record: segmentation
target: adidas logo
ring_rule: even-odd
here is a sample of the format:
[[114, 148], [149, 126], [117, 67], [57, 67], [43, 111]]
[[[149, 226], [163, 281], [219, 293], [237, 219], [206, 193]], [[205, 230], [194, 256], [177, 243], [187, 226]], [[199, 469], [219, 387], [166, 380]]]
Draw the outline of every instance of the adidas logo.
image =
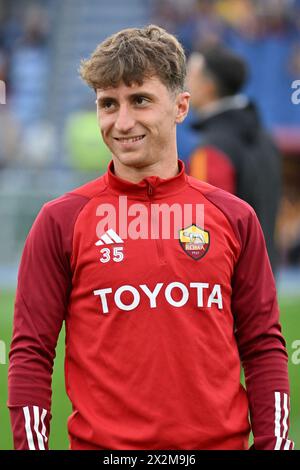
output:
[[106, 244], [120, 243], [124, 243], [124, 241], [119, 236], [113, 229], [108, 229], [95, 244], [96, 246], [100, 246]]

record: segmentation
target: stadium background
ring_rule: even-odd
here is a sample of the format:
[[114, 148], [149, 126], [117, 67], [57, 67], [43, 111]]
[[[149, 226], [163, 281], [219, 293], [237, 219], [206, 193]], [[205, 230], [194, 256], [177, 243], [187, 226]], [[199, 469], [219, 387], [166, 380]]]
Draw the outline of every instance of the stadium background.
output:
[[[12, 441], [6, 404], [7, 396], [7, 364], [12, 324], [13, 305], [18, 265], [24, 240], [37, 213], [43, 203], [104, 172], [110, 156], [100, 139], [96, 124], [93, 93], [80, 81], [77, 71], [81, 58], [88, 56], [98, 43], [108, 35], [125, 27], [141, 26], [152, 22], [165, 27], [180, 38], [188, 54], [204, 42], [222, 41], [243, 55], [250, 65], [251, 78], [245, 92], [257, 101], [265, 124], [273, 134], [282, 151], [283, 173], [283, 188], [281, 210], [278, 218], [277, 237], [280, 248], [281, 266], [277, 281], [281, 311], [281, 320], [287, 343], [291, 384], [291, 435], [300, 449], [300, 405], [299, 400], [300, 336], [300, 103], [292, 99], [294, 81], [300, 79], [300, 0], [126, 0], [41, 0], [32, 2], [25, 0], [0, 1], [0, 138], [0, 438], [0, 449], [12, 449]], [[63, 364], [63, 331], [58, 346], [53, 383], [52, 427], [50, 445], [52, 449], [63, 449], [68, 447], [66, 425], [70, 407], [64, 391]], [[181, 158], [185, 159], [197, 141], [189, 129], [188, 121], [178, 129], [178, 145]]]

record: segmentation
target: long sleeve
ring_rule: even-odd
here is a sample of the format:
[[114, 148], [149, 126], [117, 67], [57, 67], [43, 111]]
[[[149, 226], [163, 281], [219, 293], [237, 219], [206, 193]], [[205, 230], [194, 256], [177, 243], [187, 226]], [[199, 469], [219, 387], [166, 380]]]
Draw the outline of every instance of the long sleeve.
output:
[[8, 378], [9, 388], [8, 406], [10, 410], [15, 449], [47, 449], [51, 414], [51, 382], [56, 344], [68, 306], [68, 298], [71, 286], [70, 258], [71, 254], [73, 228], [77, 215], [86, 199], [78, 196], [67, 195], [44, 206], [37, 218], [31, 230], [26, 242], [19, 270], [18, 282], [15, 305], [13, 335], [9, 357], [10, 361]]
[[235, 335], [242, 365], [244, 369], [247, 394], [249, 403], [251, 426], [254, 437], [254, 449], [261, 450], [293, 450], [294, 443], [288, 439], [290, 405], [289, 392], [288, 369], [287, 364], [288, 360], [285, 342], [281, 332], [275, 282], [273, 277], [262, 230], [254, 210], [246, 203], [235, 197], [222, 191], [210, 189], [206, 196], [213, 203], [224, 213], [230, 222], [239, 246], [232, 281], [232, 300], [231, 305], [235, 323]]
[[239, 224], [239, 233], [241, 238], [242, 248], [234, 276], [232, 309], [235, 316], [236, 326], [236, 336], [241, 359], [245, 374], [246, 385], [250, 409], [250, 416], [254, 440], [254, 450], [292, 450], [294, 443], [288, 439], [290, 402], [289, 397], [289, 387], [287, 367], [287, 354], [283, 337], [281, 331], [275, 284], [265, 246], [263, 234], [254, 212], [250, 212], [248, 218]]

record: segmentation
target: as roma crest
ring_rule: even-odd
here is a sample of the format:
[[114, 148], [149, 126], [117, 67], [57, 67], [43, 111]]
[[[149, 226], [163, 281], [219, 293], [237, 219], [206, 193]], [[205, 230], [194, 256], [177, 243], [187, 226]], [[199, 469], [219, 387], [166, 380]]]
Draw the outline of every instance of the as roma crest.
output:
[[179, 231], [179, 241], [181, 246], [186, 253], [195, 260], [199, 260], [207, 253], [210, 243], [210, 237], [209, 232], [202, 229], [194, 224], [193, 224]]

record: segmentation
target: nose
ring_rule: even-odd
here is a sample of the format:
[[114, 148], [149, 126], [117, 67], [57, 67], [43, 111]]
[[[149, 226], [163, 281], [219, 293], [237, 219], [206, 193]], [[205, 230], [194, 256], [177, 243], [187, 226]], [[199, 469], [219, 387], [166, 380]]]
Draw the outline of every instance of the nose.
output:
[[131, 111], [130, 110], [128, 106], [124, 104], [120, 106], [118, 112], [115, 124], [115, 129], [121, 133], [127, 133], [134, 127], [135, 121]]

